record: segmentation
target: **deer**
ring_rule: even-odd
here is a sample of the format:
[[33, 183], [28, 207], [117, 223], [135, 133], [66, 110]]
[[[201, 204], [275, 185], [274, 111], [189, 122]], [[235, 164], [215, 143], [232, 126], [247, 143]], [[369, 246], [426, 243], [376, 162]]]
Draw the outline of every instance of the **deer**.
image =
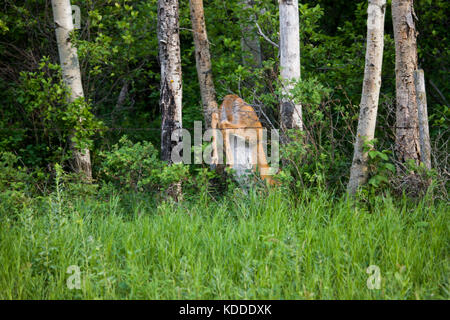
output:
[[211, 164], [214, 169], [219, 162], [218, 153], [218, 147], [217, 130], [219, 130], [222, 134], [227, 166], [234, 169], [237, 177], [247, 176], [250, 168], [254, 173], [258, 167], [260, 177], [270, 185], [275, 185], [276, 183], [272, 178], [269, 171], [269, 167], [262, 143], [263, 139], [263, 127], [253, 107], [247, 103], [237, 95], [231, 94], [225, 97], [217, 112], [212, 113], [211, 126], [213, 130], [212, 141], [212, 159]]

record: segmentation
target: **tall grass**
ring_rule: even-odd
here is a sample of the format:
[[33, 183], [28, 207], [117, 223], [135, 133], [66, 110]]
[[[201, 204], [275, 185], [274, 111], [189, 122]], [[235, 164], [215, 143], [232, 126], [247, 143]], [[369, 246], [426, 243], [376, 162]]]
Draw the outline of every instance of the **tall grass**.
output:
[[[386, 197], [375, 198], [370, 213], [364, 205], [343, 199], [335, 199], [325, 192], [309, 192], [293, 195], [281, 190], [260, 194], [255, 191], [245, 195], [236, 193], [215, 201], [202, 198], [177, 204], [166, 202], [156, 203], [144, 195], [112, 195], [108, 198], [91, 196], [71, 198], [58, 189], [53, 196], [32, 200], [15, 213], [5, 204], [0, 204], [0, 299], [278, 299], [449, 299], [449, 212], [447, 203], [430, 204], [424, 200], [415, 204]], [[71, 289], [67, 287], [68, 269], [73, 264], [81, 269], [81, 289]], [[370, 275], [365, 270], [371, 265], [378, 265], [381, 276], [380, 289], [368, 289], [367, 282]]]

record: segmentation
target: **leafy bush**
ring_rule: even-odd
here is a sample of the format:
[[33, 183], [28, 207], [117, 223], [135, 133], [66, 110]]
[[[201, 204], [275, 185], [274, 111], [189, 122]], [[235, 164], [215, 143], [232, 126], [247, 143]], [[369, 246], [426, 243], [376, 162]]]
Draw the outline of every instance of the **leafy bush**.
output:
[[104, 151], [99, 154], [104, 159], [101, 165], [100, 175], [106, 182], [110, 182], [127, 190], [142, 191], [156, 191], [167, 187], [176, 182], [185, 181], [189, 179], [189, 167], [182, 164], [174, 164], [169, 166], [164, 162], [160, 161], [158, 152], [151, 142], [144, 141], [133, 144], [126, 136], [123, 136], [118, 143], [113, 146], [111, 151]]
[[31, 196], [36, 194], [38, 190], [42, 191], [40, 184], [48, 177], [42, 170], [38, 169], [34, 171], [31, 171], [26, 167], [21, 164], [21, 159], [12, 153], [8, 152], [0, 152], [0, 202], [1, 206], [0, 211], [8, 212], [10, 214], [14, 212], [19, 212], [23, 206], [27, 205], [31, 201]]
[[15, 122], [13, 129], [5, 132], [11, 137], [4, 139], [0, 135], [0, 147], [7, 150], [17, 150], [28, 166], [37, 167], [44, 167], [50, 162], [56, 162], [61, 163], [71, 158], [69, 145], [69, 137], [79, 148], [92, 147], [92, 142], [91, 138], [95, 129], [103, 128], [102, 122], [94, 118], [90, 105], [81, 98], [70, 103], [68, 90], [62, 80], [61, 70], [59, 65], [51, 63], [48, 57], [44, 57], [39, 63], [37, 72], [20, 72], [20, 80], [13, 93], [14, 99], [11, 103], [11, 107], [14, 106], [14, 112], [8, 114], [9, 122]]
[[27, 178], [27, 173], [25, 168], [16, 165], [20, 158], [9, 152], [0, 152], [0, 191], [2, 192], [10, 190], [22, 190], [26, 187], [24, 182]]
[[31, 195], [39, 191], [44, 191], [44, 186], [43, 186], [48, 178], [48, 174], [43, 171], [45, 170], [38, 168], [32, 170], [24, 165], [21, 158], [10, 152], [0, 152], [0, 193], [11, 194], [17, 192], [22, 192]]
[[[291, 181], [291, 186], [297, 189], [306, 188], [342, 188], [342, 179], [347, 173], [349, 161], [348, 155], [352, 150], [352, 144], [344, 139], [345, 135], [340, 132], [342, 126], [350, 126], [353, 120], [344, 114], [341, 115], [341, 105], [333, 102], [330, 98], [331, 90], [323, 85], [320, 81], [313, 77], [309, 79], [294, 81], [293, 88], [288, 95], [289, 99], [295, 103], [302, 105], [303, 131], [292, 129], [284, 133], [288, 137], [280, 150], [283, 164], [283, 181]], [[342, 123], [338, 126], [332, 113], [339, 113]]]

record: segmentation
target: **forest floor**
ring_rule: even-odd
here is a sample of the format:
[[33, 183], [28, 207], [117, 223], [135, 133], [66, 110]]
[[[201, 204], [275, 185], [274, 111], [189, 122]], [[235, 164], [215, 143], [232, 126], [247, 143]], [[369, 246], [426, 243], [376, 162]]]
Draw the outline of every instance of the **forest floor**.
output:
[[305, 191], [295, 196], [284, 191], [272, 191], [262, 195], [252, 191], [247, 195], [235, 193], [215, 200], [205, 197], [180, 203], [156, 202], [144, 194], [113, 194], [106, 197], [92, 196], [74, 197], [60, 191], [46, 197], [32, 199], [14, 208], [0, 202], [0, 299], [370, 299], [449, 299], [449, 203], [427, 200], [416, 201], [380, 196], [367, 203], [351, 201], [322, 192]]

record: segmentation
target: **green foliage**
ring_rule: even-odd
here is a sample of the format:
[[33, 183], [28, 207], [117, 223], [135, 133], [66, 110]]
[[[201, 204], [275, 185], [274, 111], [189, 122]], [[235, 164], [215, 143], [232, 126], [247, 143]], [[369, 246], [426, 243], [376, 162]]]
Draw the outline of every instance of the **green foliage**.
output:
[[80, 98], [69, 104], [69, 93], [63, 82], [59, 65], [52, 64], [48, 57], [44, 57], [40, 63], [37, 72], [20, 72], [20, 81], [13, 91], [15, 101], [11, 102], [19, 112], [11, 113], [8, 121], [15, 121], [13, 127], [1, 133], [10, 137], [1, 140], [2, 147], [6, 150], [18, 150], [26, 164], [33, 167], [43, 167], [49, 162], [63, 162], [70, 158], [68, 144], [71, 139], [79, 148], [92, 147], [92, 142], [91, 138], [96, 129], [101, 129], [103, 124], [90, 113], [90, 105]]
[[388, 161], [388, 155], [392, 152], [389, 150], [384, 150], [381, 152], [376, 150], [372, 150], [368, 152], [371, 166], [377, 169], [369, 180], [369, 184], [377, 188], [384, 184], [388, 184], [389, 180], [389, 176], [395, 173], [395, 165]]
[[49, 177], [41, 170], [31, 170], [24, 166], [20, 158], [9, 152], [0, 152], [0, 201], [4, 206], [4, 208], [9, 208], [8, 213], [13, 216], [21, 211], [23, 206], [25, 206], [29, 204], [33, 195], [42, 190], [44, 184], [43, 182]]
[[[305, 188], [342, 188], [342, 175], [347, 166], [345, 150], [353, 151], [348, 144], [337, 137], [342, 126], [347, 125], [353, 120], [341, 111], [341, 106], [329, 103], [329, 97], [332, 91], [331, 89], [323, 86], [315, 77], [309, 79], [294, 81], [294, 85], [288, 96], [294, 102], [302, 105], [302, 114], [305, 131], [290, 130], [286, 133], [288, 142], [282, 146], [281, 152], [284, 174], [291, 176], [293, 186], [298, 190]], [[339, 112], [343, 122], [334, 128], [333, 112]]]
[[[281, 151], [281, 158], [284, 163], [282, 177], [282, 181], [287, 179], [296, 190], [301, 190], [305, 188], [317, 189], [322, 190], [329, 186], [330, 178], [327, 174], [334, 164], [328, 157], [325, 150], [315, 150], [313, 144], [306, 142], [304, 133], [298, 130], [290, 130], [287, 134], [289, 138], [289, 142], [284, 145]], [[290, 175], [290, 179], [286, 177]]]
[[19, 196], [20, 197], [25, 196], [31, 196], [35, 194], [35, 192], [40, 191], [46, 186], [42, 186], [48, 178], [48, 174], [41, 169], [37, 168], [31, 169], [25, 166], [21, 158], [10, 152], [0, 152], [0, 192], [4, 198]]
[[168, 187], [173, 183], [187, 180], [189, 176], [189, 167], [182, 164], [174, 164], [170, 166], [159, 160], [159, 153], [150, 142], [139, 142], [134, 144], [124, 135], [117, 144], [113, 145], [112, 150], [102, 152], [98, 155], [103, 159], [100, 171], [100, 176], [107, 182], [111, 182], [125, 190], [144, 191], [157, 191]]
[[318, 105], [328, 97], [332, 90], [324, 87], [316, 78], [309, 78], [305, 80], [299, 80], [293, 81], [294, 86], [290, 92], [289, 98], [297, 104], [301, 104], [306, 106], [313, 105]]
[[379, 151], [375, 149], [376, 139], [370, 141], [364, 140], [363, 151], [368, 153], [368, 157], [369, 173], [370, 177], [368, 182], [371, 187], [373, 187], [372, 191], [379, 189], [384, 186], [387, 186], [391, 177], [395, 174], [396, 170], [394, 164], [390, 161], [389, 156], [393, 153], [389, 150]]
[[19, 160], [15, 155], [9, 152], [0, 152], [0, 192], [9, 191], [21, 190], [25, 187], [25, 182], [27, 179], [27, 173], [25, 168], [16, 165]]
[[[68, 142], [69, 135], [81, 147], [88, 146], [91, 150], [94, 173], [100, 173], [101, 153], [106, 152], [126, 134], [132, 141], [147, 141], [158, 147], [160, 143], [160, 123], [159, 96], [160, 66], [158, 60], [157, 21], [157, 0], [128, 0], [70, 1], [81, 8], [81, 28], [70, 35], [78, 51], [86, 99], [67, 104], [67, 91], [62, 84], [51, 11], [48, 0], [18, 1], [7, 0], [0, 14], [0, 33], [4, 40], [0, 44], [0, 60], [6, 67], [0, 67], [0, 151], [8, 151], [18, 155], [30, 171], [51, 172], [54, 163], [59, 163], [67, 170], [66, 160], [70, 158]], [[302, 104], [305, 129], [304, 145], [290, 145], [284, 150], [289, 167], [284, 168], [284, 179], [293, 179], [292, 185], [323, 186], [343, 190], [348, 177], [359, 107], [365, 60], [367, 1], [304, 0], [299, 4], [301, 61], [301, 78], [290, 94], [295, 101]], [[265, 127], [278, 127], [278, 111], [282, 85], [279, 80], [279, 50], [273, 44], [279, 42], [278, 2], [271, 0], [255, 0], [253, 6], [246, 8], [241, 0], [204, 0], [205, 18], [212, 59], [212, 70], [219, 104], [225, 94], [236, 93], [253, 105]], [[448, 141], [448, 83], [446, 79], [448, 67], [448, 44], [446, 30], [448, 1], [419, 0], [414, 2], [417, 15], [419, 65], [425, 70], [431, 136], [435, 145], [445, 148], [436, 158], [443, 168], [448, 150], [442, 142]], [[394, 142], [395, 106], [395, 52], [390, 8], [388, 4], [386, 15], [382, 84], [376, 134], [380, 150], [389, 149]], [[180, 1], [180, 34], [183, 80], [183, 126], [192, 129], [194, 120], [202, 120], [202, 109], [196, 68], [188, 1]], [[243, 52], [243, 30], [260, 41], [262, 65], [254, 66], [249, 52]], [[386, 168], [377, 168], [374, 177], [387, 176]], [[123, 184], [136, 190], [135, 176]], [[160, 181], [148, 181], [143, 185], [159, 188]], [[119, 93], [126, 88], [125, 100], [118, 104]], [[384, 189], [383, 177], [371, 181]], [[74, 182], [76, 177], [67, 175], [67, 179]], [[261, 36], [257, 23], [265, 37]]]

